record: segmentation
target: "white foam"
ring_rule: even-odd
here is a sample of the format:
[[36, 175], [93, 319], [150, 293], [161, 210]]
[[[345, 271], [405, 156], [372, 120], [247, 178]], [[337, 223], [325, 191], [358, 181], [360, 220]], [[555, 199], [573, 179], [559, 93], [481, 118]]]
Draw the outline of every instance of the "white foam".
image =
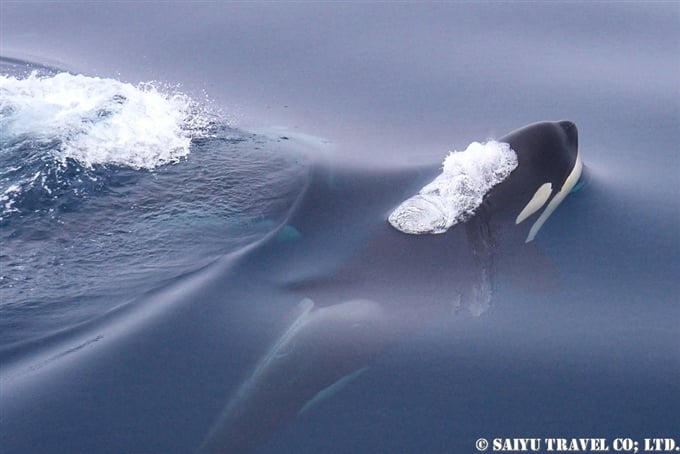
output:
[[100, 163], [150, 169], [167, 163], [176, 162], [189, 154], [192, 134], [206, 126], [208, 120], [197, 113], [197, 104], [184, 94], [164, 92], [151, 83], [142, 83], [137, 86], [111, 79], [61, 73], [47, 78], [33, 74], [24, 80], [0, 75], [0, 129], [3, 141], [21, 137], [58, 143], [58, 160], [74, 159], [87, 168]]
[[2, 213], [10, 213], [17, 210], [13, 206], [15, 202], [14, 195], [21, 192], [20, 186], [16, 184], [12, 184], [7, 188], [0, 195], [0, 204], [3, 208], [0, 212], [0, 221], [3, 220]]
[[388, 219], [392, 226], [405, 233], [414, 234], [435, 234], [444, 232], [454, 225], [470, 218], [482, 202], [484, 197], [489, 190], [507, 178], [518, 165], [517, 156], [507, 143], [491, 141], [485, 143], [473, 142], [463, 152], [451, 152], [444, 160], [442, 173], [430, 183], [421, 189], [419, 193], [400, 204], [390, 215]]

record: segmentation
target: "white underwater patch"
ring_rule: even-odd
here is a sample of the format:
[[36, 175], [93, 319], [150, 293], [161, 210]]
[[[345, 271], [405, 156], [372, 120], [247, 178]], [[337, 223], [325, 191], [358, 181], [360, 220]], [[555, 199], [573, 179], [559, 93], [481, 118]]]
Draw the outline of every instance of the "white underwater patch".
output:
[[57, 159], [63, 162], [70, 158], [87, 168], [97, 164], [126, 166], [137, 169], [151, 169], [161, 165], [177, 161], [189, 154], [192, 136], [207, 126], [209, 120], [189, 97], [180, 93], [165, 93], [151, 83], [135, 85], [111, 79], [61, 73], [47, 77], [34, 74], [24, 79], [0, 75], [0, 137], [4, 143], [19, 140], [28, 140], [55, 144]]
[[436, 234], [444, 232], [457, 223], [465, 221], [474, 215], [475, 211], [481, 204], [486, 193], [492, 188], [506, 179], [518, 164], [516, 154], [507, 143], [490, 141], [485, 143], [473, 142], [463, 151], [451, 152], [444, 160], [442, 173], [430, 183], [421, 189], [419, 193], [400, 204], [390, 215], [388, 220], [393, 227], [407, 234]]

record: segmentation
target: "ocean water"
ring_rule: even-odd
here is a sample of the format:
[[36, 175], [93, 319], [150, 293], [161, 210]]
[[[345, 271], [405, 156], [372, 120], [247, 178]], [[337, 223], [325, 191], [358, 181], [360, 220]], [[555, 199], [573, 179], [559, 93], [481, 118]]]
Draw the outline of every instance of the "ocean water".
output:
[[[111, 452], [156, 453], [210, 451], [277, 453], [474, 452], [477, 438], [563, 437], [629, 438], [673, 437], [679, 444], [680, 382], [680, 152], [680, 6], [676, 3], [416, 3], [1, 2], [0, 19], [0, 451], [11, 453]], [[529, 244], [512, 222], [463, 216], [439, 234], [405, 235], [387, 222], [392, 211], [445, 172], [448, 152], [496, 139], [531, 122], [566, 120], [577, 124], [585, 185], [566, 198]]]

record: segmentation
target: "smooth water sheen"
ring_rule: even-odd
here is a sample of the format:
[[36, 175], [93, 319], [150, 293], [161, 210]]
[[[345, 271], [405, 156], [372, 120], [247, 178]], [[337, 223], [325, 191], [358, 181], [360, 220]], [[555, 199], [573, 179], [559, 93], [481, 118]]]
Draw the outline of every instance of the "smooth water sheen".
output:
[[[634, 439], [678, 437], [680, 354], [680, 265], [680, 90], [680, 6], [675, 2], [613, 3], [416, 3], [2, 2], [0, 9], [0, 451], [11, 453], [188, 453], [230, 436], [258, 453], [475, 452], [475, 440], [502, 437], [585, 437]], [[537, 120], [576, 122], [586, 186], [566, 196], [552, 214], [538, 187], [508, 216], [481, 221], [472, 214], [484, 193], [513, 169], [511, 153], [494, 145], [488, 161], [456, 152], [442, 164], [446, 151], [489, 146], [508, 132]], [[549, 213], [533, 242], [524, 243], [539, 214]], [[263, 404], [254, 392], [264, 380], [273, 385]], [[287, 398], [304, 401], [296, 411], [279, 404]], [[393, 228], [388, 218], [407, 231], [441, 234], [407, 235]], [[425, 222], [408, 216], [414, 211], [429, 214]]]

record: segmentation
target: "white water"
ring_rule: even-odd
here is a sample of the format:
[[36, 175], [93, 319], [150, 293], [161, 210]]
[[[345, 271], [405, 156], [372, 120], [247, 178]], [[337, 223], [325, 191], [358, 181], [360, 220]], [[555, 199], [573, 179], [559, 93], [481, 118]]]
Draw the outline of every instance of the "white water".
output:
[[517, 156], [507, 143], [491, 141], [484, 143], [473, 142], [463, 152], [451, 152], [443, 161], [443, 172], [429, 184], [422, 188], [418, 194], [406, 200], [395, 209], [389, 217], [389, 221], [393, 227], [405, 233], [414, 234], [443, 233], [456, 224], [470, 218], [482, 202], [484, 195], [493, 187], [507, 178], [517, 166]]
[[57, 144], [54, 157], [62, 163], [69, 158], [88, 168], [98, 164], [126, 166], [137, 169], [151, 169], [164, 164], [176, 162], [189, 154], [192, 137], [207, 126], [209, 119], [188, 96], [181, 93], [166, 93], [150, 83], [135, 85], [111, 79], [61, 73], [48, 77], [41, 77], [34, 73], [27, 78], [20, 79], [9, 76], [0, 76], [0, 136], [3, 142], [34, 140]]

